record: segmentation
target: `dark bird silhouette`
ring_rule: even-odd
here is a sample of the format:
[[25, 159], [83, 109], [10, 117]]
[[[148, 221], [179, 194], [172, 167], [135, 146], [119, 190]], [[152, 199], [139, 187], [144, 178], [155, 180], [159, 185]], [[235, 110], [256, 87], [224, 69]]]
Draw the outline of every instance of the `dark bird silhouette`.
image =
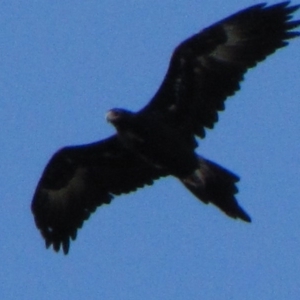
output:
[[170, 175], [177, 178], [200, 200], [205, 203], [212, 203], [229, 216], [250, 222], [250, 217], [239, 205], [236, 199], [238, 176], [224, 168], [196, 154], [195, 149], [197, 145], [196, 137], [204, 138], [206, 128], [212, 128], [218, 120], [218, 111], [224, 110], [224, 101], [240, 89], [240, 84], [246, 71], [280, 48], [288, 45], [287, 41], [299, 35], [294, 29], [300, 25], [300, 21], [291, 21], [292, 15], [300, 6], [290, 6], [289, 1], [274, 5], [258, 4], [237, 13], [205, 29], [182, 42], [174, 51], [165, 77], [158, 91], [147, 105], [136, 113], [121, 109], [111, 109], [105, 117], [116, 129], [116, 134], [104, 140], [91, 144], [64, 148], [55, 153], [47, 165], [37, 186], [32, 203], [32, 209], [36, 225], [46, 242], [47, 247], [52, 245], [55, 251], [59, 251], [61, 247], [66, 255], [69, 251], [70, 241], [76, 239], [77, 231], [95, 210], [99, 206], [110, 203], [114, 196], [134, 191], [146, 185], [152, 185], [155, 180]]

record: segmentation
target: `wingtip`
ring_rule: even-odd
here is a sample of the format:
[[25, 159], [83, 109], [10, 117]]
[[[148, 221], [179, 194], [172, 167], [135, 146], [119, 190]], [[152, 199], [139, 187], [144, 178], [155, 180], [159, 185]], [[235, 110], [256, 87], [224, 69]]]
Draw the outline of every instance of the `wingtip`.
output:
[[62, 245], [64, 255], [67, 255], [69, 252], [70, 245], [70, 241], [68, 237], [68, 240], [64, 241]]
[[238, 218], [248, 223], [252, 223], [252, 220], [250, 216], [240, 207], [239, 208], [239, 212], [238, 210], [237, 218]]
[[290, 14], [296, 11], [300, 8], [300, 4], [295, 4], [297, 5], [288, 6], [292, 3], [290, 1], [286, 1], [288, 2], [284, 2], [286, 3], [285, 7], [288, 13], [289, 14]]
[[244, 215], [242, 216], [244, 217], [240, 217], [241, 219], [242, 220], [248, 223], [252, 223], [252, 220], [250, 216], [246, 214]]

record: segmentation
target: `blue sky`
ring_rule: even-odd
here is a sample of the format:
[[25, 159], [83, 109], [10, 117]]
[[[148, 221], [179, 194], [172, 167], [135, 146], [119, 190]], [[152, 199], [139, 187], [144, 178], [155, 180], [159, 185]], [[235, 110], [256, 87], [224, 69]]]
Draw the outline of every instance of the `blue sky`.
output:
[[300, 38], [248, 73], [239, 93], [229, 100], [217, 126], [201, 143], [198, 152], [240, 175], [238, 200], [253, 218], [253, 224], [248, 224], [228, 218], [214, 207], [202, 204], [172, 178], [158, 181], [154, 186], [115, 199], [112, 204], [98, 209], [80, 231], [68, 257], [45, 249], [43, 241], [34, 224], [30, 209], [32, 195], [45, 164], [56, 150], [66, 145], [84, 144], [107, 137], [115, 131], [104, 119], [105, 112], [112, 107], [122, 107], [135, 110], [145, 105], [155, 92], [163, 78], [173, 49], [183, 40], [203, 28], [241, 9], [260, 2], [247, 0], [223, 1], [219, 0], [151, 1], [93, 1], [21, 1], [9, 0], [0, 3], [0, 80], [1, 158], [0, 255], [1, 259], [0, 292], [3, 299], [107, 299], [191, 299], [298, 299], [300, 290], [300, 186], [299, 182], [300, 154], [299, 140], [300, 122], [299, 86]]

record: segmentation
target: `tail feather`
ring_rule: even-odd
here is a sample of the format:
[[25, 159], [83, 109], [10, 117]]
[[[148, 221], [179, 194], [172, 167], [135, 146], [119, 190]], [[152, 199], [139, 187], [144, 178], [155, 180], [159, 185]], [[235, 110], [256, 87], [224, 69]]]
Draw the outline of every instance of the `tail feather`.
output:
[[251, 222], [251, 218], [239, 205], [235, 197], [235, 195], [238, 191], [235, 183], [239, 181], [239, 177], [222, 167], [212, 162], [201, 157], [199, 157], [199, 168], [191, 175], [183, 179], [180, 179], [183, 184], [200, 200], [205, 203], [211, 203], [215, 205], [229, 216], [233, 218], [239, 218], [247, 222]]

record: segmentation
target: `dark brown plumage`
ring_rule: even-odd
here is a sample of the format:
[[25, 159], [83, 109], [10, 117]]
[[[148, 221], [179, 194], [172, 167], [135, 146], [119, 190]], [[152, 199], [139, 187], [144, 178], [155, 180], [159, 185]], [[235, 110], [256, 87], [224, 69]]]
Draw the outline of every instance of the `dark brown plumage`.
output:
[[205, 128], [212, 128], [218, 119], [218, 111], [224, 110], [224, 101], [240, 89], [240, 84], [246, 71], [280, 48], [287, 45], [287, 40], [300, 35], [292, 30], [300, 25], [300, 21], [291, 21], [292, 15], [300, 6], [290, 6], [288, 1], [275, 5], [259, 4], [239, 12], [207, 28], [183, 42], [174, 51], [166, 76], [154, 97], [143, 109], [136, 113], [120, 109], [109, 110], [107, 120], [115, 126], [117, 133], [110, 138], [88, 145], [63, 148], [54, 155], [47, 165], [37, 186], [32, 203], [32, 209], [36, 224], [45, 240], [47, 247], [52, 246], [58, 252], [62, 246], [65, 255], [69, 250], [70, 239], [76, 239], [77, 231], [95, 210], [100, 205], [110, 203], [114, 196], [131, 192], [146, 185], [150, 185], [158, 178], [170, 175], [177, 177], [197, 198], [205, 203], [213, 203], [230, 217], [250, 222], [250, 217], [239, 205], [234, 197], [237, 192], [236, 182], [240, 179], [235, 174], [195, 153], [197, 142], [194, 136], [205, 137]]

